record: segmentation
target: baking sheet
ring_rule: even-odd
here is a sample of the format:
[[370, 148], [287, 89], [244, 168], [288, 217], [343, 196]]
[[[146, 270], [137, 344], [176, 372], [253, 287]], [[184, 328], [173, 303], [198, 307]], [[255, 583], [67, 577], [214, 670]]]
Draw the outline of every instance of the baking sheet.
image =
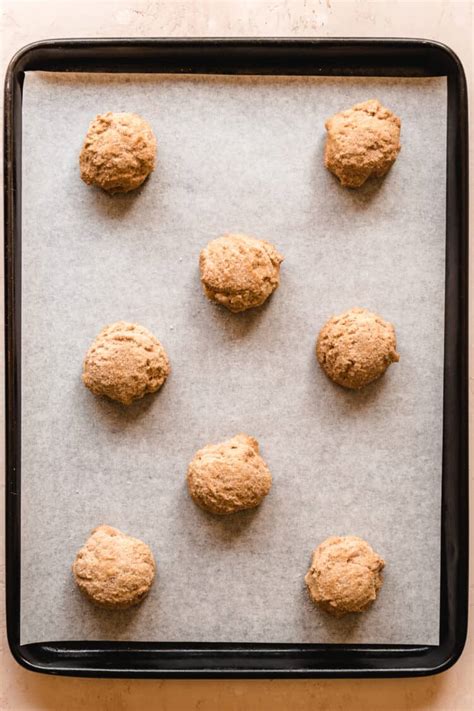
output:
[[[440, 521], [445, 240], [446, 79], [204, 77], [28, 73], [25, 80], [23, 122], [22, 446], [21, 641], [90, 640], [437, 644], [439, 621]], [[123, 318], [149, 327], [166, 346], [174, 371], [161, 391], [128, 408], [95, 397], [80, 383], [83, 355], [102, 326]], [[144, 604], [128, 612], [101, 611], [88, 603], [75, 588], [69, 567], [94, 526], [106, 522], [150, 543], [159, 566], [156, 582]], [[323, 166], [324, 120], [337, 111], [375, 96], [402, 117], [402, 152], [388, 176], [356, 191], [343, 190]], [[242, 430], [258, 438], [275, 484], [261, 508], [223, 519], [206, 514], [191, 502], [185, 486], [186, 467], [196, 450], [208, 442], [218, 442]], [[263, 308], [237, 316], [206, 301], [199, 283], [198, 254], [207, 241], [227, 231], [241, 231], [271, 240], [285, 256], [279, 289]], [[90, 119], [106, 110], [139, 112], [151, 122], [159, 143], [157, 171], [133, 194], [111, 197], [80, 182], [77, 157]], [[395, 324], [401, 358], [380, 381], [359, 392], [348, 392], [329, 382], [314, 361], [316, 333], [328, 317], [357, 304], [373, 309]], [[308, 599], [303, 581], [314, 547], [329, 535], [362, 535], [386, 560], [385, 584], [375, 605], [366, 613], [336, 620], [317, 610]]]

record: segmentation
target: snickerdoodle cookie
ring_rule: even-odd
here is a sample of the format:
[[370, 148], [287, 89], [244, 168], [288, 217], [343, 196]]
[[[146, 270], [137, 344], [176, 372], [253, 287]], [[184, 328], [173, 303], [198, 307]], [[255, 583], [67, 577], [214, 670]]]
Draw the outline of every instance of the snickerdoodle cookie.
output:
[[98, 335], [86, 354], [83, 366], [83, 382], [95, 395], [106, 396], [125, 405], [129, 405], [146, 394], [155, 392], [162, 386], [170, 371], [170, 364], [165, 349], [149, 330], [139, 325], [120, 321], [105, 327]]
[[306, 575], [305, 580], [311, 599], [327, 612], [337, 617], [353, 612], [362, 612], [375, 600], [383, 582], [381, 572], [385, 564], [383, 559], [375, 553], [368, 543], [356, 536], [345, 536], [341, 537], [330, 537], [318, 546], [314, 552], [311, 566]]
[[360, 187], [370, 177], [383, 177], [395, 161], [400, 150], [400, 119], [376, 100], [369, 100], [337, 114], [326, 121], [327, 137], [325, 152], [325, 166], [337, 176], [343, 186], [353, 188]]
[[318, 361], [329, 378], [338, 384], [351, 389], [359, 389], [382, 376], [390, 364], [399, 361], [399, 355], [396, 350], [396, 340], [394, 326], [374, 313], [362, 308], [353, 308], [330, 319], [322, 328], [317, 339], [316, 352]]
[[211, 241], [201, 252], [199, 261], [202, 285], [206, 296], [211, 300], [223, 305], [233, 312], [238, 312], [262, 305], [278, 286], [280, 267], [283, 257], [271, 243], [242, 234], [226, 234]]
[[124, 193], [133, 190], [142, 184], [155, 167], [157, 144], [155, 136], [149, 124], [139, 115], [132, 113], [118, 113], [108, 112], [95, 118], [90, 125], [80, 155], [80, 172], [82, 180], [88, 184], [97, 186], [110, 193]]
[[272, 479], [269, 469], [260, 455], [258, 442], [253, 438], [245, 434], [239, 434], [219, 444], [209, 444], [196, 453], [188, 468], [187, 481], [190, 494], [195, 502], [203, 508], [215, 514], [228, 514], [245, 509], [257, 507], [268, 493], [271, 487]]
[[139, 603], [149, 591], [154, 579], [156, 567], [153, 555], [149, 547], [142, 541], [127, 535], [109, 525], [101, 525], [92, 531], [91, 535], [82, 548], [78, 552], [72, 567], [74, 578], [81, 591], [92, 601], [102, 606], [112, 608], [125, 608]]

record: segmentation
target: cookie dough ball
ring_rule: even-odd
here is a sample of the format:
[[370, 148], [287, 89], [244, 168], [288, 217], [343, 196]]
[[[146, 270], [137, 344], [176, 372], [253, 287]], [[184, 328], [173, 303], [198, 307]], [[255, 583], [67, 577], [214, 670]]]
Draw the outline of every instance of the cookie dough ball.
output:
[[149, 393], [157, 391], [163, 384], [170, 372], [170, 364], [165, 349], [149, 330], [139, 325], [120, 321], [105, 327], [99, 334], [86, 354], [83, 367], [83, 382], [95, 395], [104, 396], [127, 405]]
[[354, 188], [359, 187], [370, 177], [383, 177], [395, 161], [400, 150], [400, 119], [376, 100], [369, 100], [337, 114], [326, 121], [327, 137], [325, 152], [325, 166], [337, 176], [343, 186]]
[[222, 515], [256, 507], [260, 504], [271, 488], [272, 478], [269, 469], [260, 455], [258, 442], [253, 438], [245, 434], [239, 434], [226, 441], [215, 445], [209, 444], [196, 453], [188, 468], [187, 477], [188, 488], [192, 498], [202, 508], [212, 513]]
[[329, 320], [320, 331], [316, 347], [317, 359], [328, 377], [339, 385], [352, 389], [359, 389], [382, 376], [391, 363], [399, 361], [399, 355], [396, 351], [396, 339], [393, 325], [374, 313], [362, 308], [353, 308]]
[[306, 575], [305, 580], [311, 599], [327, 612], [337, 617], [354, 612], [362, 612], [375, 600], [383, 581], [381, 572], [385, 564], [383, 559], [375, 553], [368, 543], [356, 536], [346, 536], [342, 537], [330, 537], [318, 546], [314, 552], [311, 566]]
[[262, 305], [278, 286], [280, 267], [283, 258], [271, 243], [242, 234], [226, 234], [210, 242], [200, 254], [200, 266], [201, 280], [205, 294], [211, 300], [223, 305], [233, 312], [238, 312]]
[[116, 113], [108, 112], [95, 118], [90, 124], [80, 156], [80, 172], [82, 180], [88, 184], [97, 186], [110, 193], [126, 193], [139, 187], [154, 169], [157, 149], [156, 139], [150, 126], [143, 118], [133, 113]]
[[91, 601], [108, 608], [126, 608], [141, 602], [149, 591], [154, 579], [156, 567], [152, 552], [148, 546], [140, 540], [127, 535], [116, 529], [107, 525], [101, 525], [92, 531], [92, 534], [77, 554], [72, 569], [75, 580], [79, 588]]

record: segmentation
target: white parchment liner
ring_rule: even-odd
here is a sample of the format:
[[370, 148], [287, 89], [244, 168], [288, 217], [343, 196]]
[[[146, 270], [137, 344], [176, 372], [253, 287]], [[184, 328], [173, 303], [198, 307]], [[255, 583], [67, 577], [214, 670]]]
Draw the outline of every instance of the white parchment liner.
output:
[[[440, 555], [440, 506], [445, 247], [446, 79], [243, 78], [133, 75], [33, 74], [26, 75], [23, 124], [22, 490], [21, 641], [121, 639], [136, 640], [266, 642], [438, 643]], [[80, 381], [83, 355], [102, 326], [123, 318], [149, 327], [166, 347], [174, 370], [161, 392], [127, 409], [89, 394]], [[157, 582], [141, 607], [119, 613], [98, 610], [81, 597], [72, 580], [71, 562], [93, 527], [108, 523], [150, 543], [158, 564]], [[196, 449], [243, 431], [257, 437], [274, 479], [272, 491], [259, 510], [222, 519], [206, 515], [191, 502], [185, 486], [186, 467]], [[402, 152], [388, 176], [356, 191], [344, 190], [322, 164], [326, 117], [359, 101], [376, 97], [402, 118]], [[226, 231], [240, 231], [271, 240], [285, 256], [280, 288], [262, 309], [235, 316], [205, 300], [199, 283], [198, 254], [207, 241]], [[395, 324], [401, 358], [382, 380], [360, 392], [347, 392], [327, 380], [313, 357], [316, 333], [328, 317], [355, 305], [370, 307]], [[139, 112], [151, 123], [159, 142], [157, 171], [133, 194], [111, 197], [80, 182], [77, 157], [90, 119], [106, 110]], [[303, 580], [314, 547], [327, 536], [349, 533], [365, 537], [386, 560], [385, 584], [375, 605], [367, 613], [335, 621], [316, 609], [307, 598]]]

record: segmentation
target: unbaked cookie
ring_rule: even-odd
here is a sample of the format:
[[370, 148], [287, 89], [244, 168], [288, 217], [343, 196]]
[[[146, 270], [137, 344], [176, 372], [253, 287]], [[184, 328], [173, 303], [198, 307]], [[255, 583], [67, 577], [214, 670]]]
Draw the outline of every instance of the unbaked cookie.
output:
[[383, 177], [395, 161], [400, 150], [400, 119], [376, 100], [369, 100], [337, 114], [326, 121], [327, 137], [325, 152], [325, 166], [337, 176], [343, 186], [354, 188], [359, 187], [370, 177]]
[[156, 568], [153, 555], [149, 547], [142, 541], [127, 535], [109, 525], [102, 525], [94, 529], [83, 547], [78, 552], [72, 567], [74, 577], [79, 589], [92, 601], [107, 608], [125, 608], [139, 603], [149, 591], [153, 582]]
[[88, 184], [97, 186], [110, 193], [124, 193], [135, 189], [142, 184], [155, 167], [157, 144], [154, 134], [149, 124], [139, 115], [132, 113], [116, 113], [108, 112], [95, 118], [90, 124], [80, 156], [80, 172], [82, 180]]
[[329, 378], [338, 384], [351, 389], [359, 389], [382, 376], [390, 364], [399, 361], [399, 355], [396, 351], [396, 340], [394, 326], [374, 313], [362, 308], [353, 308], [329, 320], [320, 331], [316, 347], [316, 353], [318, 361]]
[[215, 514], [228, 514], [258, 506], [269, 492], [272, 482], [270, 471], [259, 453], [259, 446], [257, 440], [245, 434], [239, 434], [228, 440], [215, 445], [209, 444], [196, 453], [188, 468], [187, 481], [190, 494], [195, 502], [203, 508]]
[[149, 330], [139, 325], [120, 321], [105, 327], [99, 334], [87, 353], [84, 361], [82, 378], [84, 383], [95, 395], [104, 396], [127, 405], [149, 393], [157, 391], [163, 384], [170, 372], [170, 364], [165, 349]]
[[202, 285], [206, 296], [211, 300], [223, 305], [233, 312], [238, 312], [262, 305], [278, 286], [280, 267], [283, 257], [271, 243], [242, 234], [226, 234], [208, 243], [201, 253], [199, 261]]
[[368, 543], [356, 536], [345, 536], [343, 537], [330, 537], [318, 546], [314, 552], [311, 566], [306, 575], [305, 580], [311, 599], [323, 609], [336, 617], [340, 617], [348, 613], [364, 611], [375, 599], [382, 585], [382, 570], [385, 564], [383, 559], [375, 553]]

